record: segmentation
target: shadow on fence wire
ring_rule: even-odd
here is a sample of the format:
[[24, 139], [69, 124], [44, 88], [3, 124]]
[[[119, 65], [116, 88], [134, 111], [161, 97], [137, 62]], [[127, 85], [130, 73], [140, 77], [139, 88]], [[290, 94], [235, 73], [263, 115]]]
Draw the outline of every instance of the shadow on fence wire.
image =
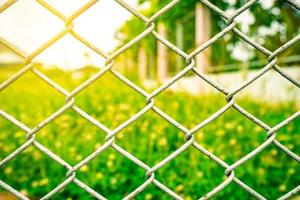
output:
[[[176, 199], [183, 199], [180, 195], [173, 191], [166, 185], [156, 179], [154, 173], [191, 146], [223, 168], [227, 178], [200, 199], [209, 199], [233, 182], [257, 199], [267, 199], [236, 176], [234, 170], [255, 156], [270, 145], [274, 145], [292, 159], [299, 163], [300, 157], [278, 141], [275, 133], [300, 116], [300, 110], [293, 114], [272, 128], [260, 120], [235, 102], [235, 95], [258, 79], [270, 70], [274, 70], [286, 79], [299, 88], [299, 82], [293, 79], [280, 68], [276, 62], [278, 55], [300, 40], [300, 34], [272, 52], [253, 41], [236, 27], [235, 18], [259, 0], [251, 0], [238, 9], [230, 16], [206, 0], [200, 0], [204, 5], [221, 16], [227, 24], [226, 28], [189, 54], [186, 53], [159, 35], [155, 30], [155, 23], [158, 18], [177, 4], [180, 0], [173, 0], [155, 14], [149, 18], [139, 12], [122, 0], [116, 0], [117, 3], [137, 17], [146, 25], [145, 31], [117, 50], [110, 54], [103, 52], [73, 30], [73, 21], [99, 1], [93, 0], [88, 2], [69, 17], [65, 16], [46, 2], [42, 0], [37, 0], [38, 3], [65, 23], [65, 29], [60, 32], [29, 55], [26, 54], [8, 42], [4, 38], [0, 38], [0, 42], [24, 59], [24, 67], [0, 85], [0, 92], [12, 84], [26, 73], [30, 71], [66, 97], [66, 104], [32, 129], [6, 112], [0, 109], [0, 115], [27, 133], [25, 143], [0, 161], [1, 168], [7, 164], [30, 146], [34, 146], [50, 158], [68, 170], [65, 180], [58, 185], [41, 199], [49, 199], [72, 182], [97, 199], [107, 199], [103, 195], [94, 190], [76, 177], [76, 172], [106, 150], [112, 148], [144, 170], [147, 178], [139, 187], [132, 191], [128, 191], [128, 195], [123, 199], [132, 199], [152, 184], [170, 196]], [[238, 86], [235, 90], [229, 91], [211, 80], [204, 74], [198, 70], [194, 60], [195, 57], [228, 32], [232, 32], [245, 42], [264, 54], [269, 62], [255, 76]], [[135, 44], [148, 35], [151, 35], [186, 60], [186, 67], [171, 79], [149, 94], [114, 69], [114, 59]], [[65, 89], [36, 68], [32, 60], [61, 38], [69, 34], [107, 60], [105, 67], [83, 83], [70, 92]], [[192, 72], [221, 93], [228, 103], [205, 120], [190, 129], [186, 128], [155, 105], [155, 97], [167, 89], [188, 72]], [[112, 74], [126, 85], [145, 97], [146, 105], [134, 115], [112, 130], [107, 127], [77, 106], [75, 102], [76, 95], [108, 72]], [[214, 121], [226, 112], [230, 107], [241, 113], [246, 118], [265, 130], [266, 134], [266, 140], [245, 156], [231, 164], [227, 163], [196, 142], [194, 136], [196, 132]], [[115, 136], [129, 125], [140, 118], [151, 109], [162, 118], [185, 134], [185, 142], [181, 147], [153, 166], [149, 166], [115, 143]], [[70, 109], [75, 112], [106, 133], [106, 142], [92, 153], [73, 166], [68, 163], [48, 149], [36, 140], [36, 136], [42, 128]], [[26, 196], [12, 186], [0, 180], [0, 186], [20, 199], [29, 199]], [[300, 190], [299, 185], [278, 199], [288, 199]], [[9, 0], [0, 7], [0, 13], [3, 12], [16, 2], [16, 0]], [[286, 0], [295, 8], [300, 9], [300, 4], [292, 0]]]

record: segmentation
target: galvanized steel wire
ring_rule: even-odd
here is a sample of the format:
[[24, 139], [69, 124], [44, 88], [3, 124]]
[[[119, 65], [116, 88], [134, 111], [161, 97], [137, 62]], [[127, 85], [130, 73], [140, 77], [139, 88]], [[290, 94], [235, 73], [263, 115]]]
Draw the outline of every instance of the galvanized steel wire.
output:
[[[65, 23], [64, 29], [33, 52], [28, 55], [9, 43], [4, 38], [0, 38], [0, 42], [10, 49], [22, 58], [24, 62], [24, 67], [0, 85], [0, 92], [26, 73], [30, 71], [66, 97], [66, 104], [50, 116], [33, 128], [28, 127], [9, 114], [0, 109], [0, 115], [27, 133], [27, 141], [0, 162], [0, 168], [2, 168], [23, 151], [30, 146], [34, 146], [50, 158], [68, 170], [65, 180], [58, 185], [41, 199], [49, 199], [72, 182], [97, 199], [107, 199], [80, 180], [76, 178], [76, 171], [88, 163], [108, 148], [112, 148], [141, 168], [145, 170], [146, 181], [133, 191], [127, 191], [130, 193], [123, 199], [131, 199], [144, 190], [148, 185], [153, 184], [174, 199], [181, 199], [183, 198], [155, 178], [155, 172], [191, 146], [222, 167], [227, 178], [200, 199], [202, 200], [210, 198], [230, 184], [234, 183], [239, 186], [257, 199], [268, 199], [250, 187], [236, 176], [234, 170], [242, 165], [270, 145], [274, 145], [292, 159], [299, 163], [300, 157], [282, 144], [276, 138], [276, 132], [300, 116], [300, 110], [295, 113], [272, 128], [250, 113], [235, 102], [235, 95], [250, 85], [270, 70], [274, 70], [299, 89], [300, 83], [284, 72], [276, 62], [278, 55], [300, 40], [299, 34], [274, 51], [269, 50], [257, 43], [237, 28], [235, 18], [260, 0], [251, 0], [235, 11], [232, 15], [228, 15], [208, 0], [200, 0], [200, 2], [222, 17], [227, 26], [220, 32], [188, 54], [158, 34], [155, 30], [157, 19], [177, 5], [181, 0], [173, 0], [149, 18], [144, 15], [123, 0], [114, 0], [121, 6], [145, 23], [145, 30], [126, 44], [110, 54], [103, 51], [74, 31], [73, 21], [99, 1], [91, 0], [68, 17], [43, 0], [35, 1]], [[241, 39], [265, 55], [268, 63], [252, 78], [230, 91], [211, 80], [196, 67], [195, 57], [227, 33], [232, 32]], [[141, 88], [114, 69], [114, 59], [148, 35], [152, 36], [186, 60], [186, 67], [168, 81], [149, 94]], [[212, 115], [191, 129], [185, 127], [156, 106], [154, 101], [155, 97], [168, 88], [188, 72], [192, 72], [197, 76], [224, 95], [228, 103]], [[105, 66], [90, 78], [72, 91], [68, 91], [34, 67], [33, 59], [67, 34], [70, 34], [80, 42], [95, 52], [100, 56], [106, 59]], [[75, 104], [76, 95], [108, 72], [109, 71], [126, 85], [145, 97], [146, 106], [112, 131]], [[209, 124], [226, 112], [231, 107], [266, 131], [266, 137], [265, 141], [243, 157], [231, 164], [225, 162], [195, 141], [194, 136], [196, 132]], [[105, 143], [99, 148], [74, 166], [72, 166], [37, 141], [35, 137], [41, 129], [69, 109], [79, 114], [107, 134]], [[115, 137], [119, 132], [149, 111], [153, 111], [185, 134], [185, 143], [170, 155], [153, 166], [149, 166], [116, 144]], [[0, 186], [20, 199], [29, 199], [27, 197], [0, 179]], [[9, 0], [0, 6], [0, 14], [11, 7], [18, 0]], [[300, 191], [300, 184], [278, 199], [287, 199]], [[285, 0], [292, 6], [299, 10], [299, 3], [294, 0]]]

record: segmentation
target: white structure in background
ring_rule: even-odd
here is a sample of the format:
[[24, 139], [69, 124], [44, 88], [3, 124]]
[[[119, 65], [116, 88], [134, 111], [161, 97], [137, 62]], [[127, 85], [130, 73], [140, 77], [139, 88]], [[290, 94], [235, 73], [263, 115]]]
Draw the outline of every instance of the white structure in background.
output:
[[[239, 93], [238, 96], [251, 96], [259, 100], [263, 100], [275, 102], [282, 101], [300, 100], [300, 93], [298, 88], [273, 70], [271, 70], [265, 74]], [[223, 72], [216, 74], [206, 74], [210, 79], [218, 83], [229, 91], [236, 89], [236, 87], [257, 74], [259, 70], [249, 70], [248, 68], [250, 64], [248, 61], [254, 56], [253, 50], [245, 43], [239, 42], [233, 46], [234, 45], [228, 45], [233, 57], [237, 60], [241, 61], [241, 70], [233, 72]], [[210, 14], [208, 9], [200, 3], [197, 3], [195, 9], [195, 37], [196, 47], [198, 47], [202, 44], [210, 39]], [[210, 92], [218, 92], [218, 91], [198, 77], [194, 76], [190, 77], [183, 77], [170, 88], [175, 91], [186, 91], [191, 94], [195, 95], [204, 94]], [[157, 76], [160, 82], [163, 80], [167, 81], [170, 78], [166, 72], [168, 71], [167, 55], [167, 49], [158, 46], [158, 55], [157, 59], [158, 63]], [[196, 65], [199, 70], [204, 73], [211, 71], [207, 68], [210, 66], [209, 57], [210, 52], [209, 48], [196, 56]], [[252, 13], [247, 11], [237, 17], [237, 22], [243, 22], [241, 27], [243, 32], [248, 32], [251, 24], [255, 23], [255, 19]], [[184, 44], [183, 41], [182, 21], [176, 24], [176, 45], [182, 49]], [[284, 68], [284, 71], [296, 80], [300, 80], [300, 66], [293, 66], [295, 67]], [[272, 22], [269, 32], [264, 33], [268, 35], [281, 31], [284, 31], [284, 27], [280, 26], [277, 22]], [[145, 82], [145, 86], [151, 88], [156, 88], [158, 85], [157, 81], [149, 80]], [[263, 6], [268, 7], [274, 3], [270, 0], [269, 4], [263, 4]], [[226, 10], [227, 14], [229, 14], [235, 10]], [[166, 37], [168, 35], [163, 31], [160, 32]], [[298, 57], [296, 61], [300, 61]]]
[[21, 61], [21, 59], [17, 56], [16, 56], [13, 54], [6, 52], [0, 52], [0, 62], [1, 60], [0, 64], [11, 64], [20, 63]]
[[[211, 21], [210, 12], [208, 8], [204, 5], [202, 3], [198, 2], [196, 5], [195, 10], [195, 37], [196, 47], [198, 47], [210, 39], [211, 35]], [[204, 73], [208, 71], [208, 67], [210, 66], [210, 47], [209, 47], [195, 57], [196, 65], [199, 70]]]
[[[274, 102], [293, 101], [300, 102], [300, 92], [298, 88], [273, 70], [269, 70], [268, 72], [237, 94], [238, 97], [245, 96], [250, 96], [258, 100], [264, 100], [270, 102]], [[205, 82], [197, 76], [193, 76], [191, 77], [185, 77], [176, 82], [171, 88], [171, 90], [176, 91], [185, 91], [193, 95], [197, 95], [209, 92], [220, 93], [211, 86], [207, 84], [202, 84]], [[217, 74], [207, 74], [208, 77], [222, 86], [229, 91], [231, 91], [235, 89], [247, 80], [257, 74], [259, 70], [250, 70], [246, 79], [241, 72], [225, 72]], [[294, 80], [300, 80], [300, 66], [293, 66], [295, 67], [283, 68], [286, 73], [290, 75]], [[147, 87], [152, 87], [154, 82], [147, 82]]]

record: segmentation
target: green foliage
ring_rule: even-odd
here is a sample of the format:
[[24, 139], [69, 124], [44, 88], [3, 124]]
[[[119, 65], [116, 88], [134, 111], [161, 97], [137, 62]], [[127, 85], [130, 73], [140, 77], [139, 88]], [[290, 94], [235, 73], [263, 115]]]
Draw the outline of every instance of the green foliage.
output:
[[[238, 23], [239, 29], [246, 33], [251, 39], [267, 48], [272, 52], [288, 41], [300, 33], [300, 11], [283, 1], [275, 1], [271, 8], [266, 8], [259, 2], [250, 7], [250, 15], [254, 18], [254, 22], [248, 26], [244, 22]], [[195, 49], [195, 35], [194, 16], [195, 4], [200, 1], [195, 0], [183, 0], [167, 12], [158, 18], [158, 21], [162, 21], [166, 24], [168, 31], [168, 40], [176, 45], [176, 33], [175, 24], [181, 21], [184, 25], [184, 51], [189, 52]], [[216, 66], [242, 62], [238, 58], [234, 57], [232, 52], [240, 43], [244, 43], [251, 55], [248, 61], [260, 60], [261, 61], [266, 61], [266, 56], [254, 49], [232, 33], [230, 33], [218, 40], [215, 44], [211, 46], [211, 62], [212, 66]], [[132, 37], [146, 29], [145, 25], [141, 24], [139, 19], [134, 17], [123, 25], [120, 31], [126, 39], [120, 39], [121, 45], [129, 41]], [[149, 8], [140, 12], [149, 17], [156, 13], [159, 10], [170, 2], [169, 0], [141, 0], [139, 5], [150, 3]], [[220, 32], [227, 24], [219, 15], [211, 10], [211, 37]], [[224, 0], [215, 0], [211, 2], [224, 11], [232, 9], [236, 10], [245, 4], [246, 0], [238, 0], [229, 2]], [[148, 55], [156, 56], [156, 42], [152, 37], [148, 37], [142, 41], [141, 44], [147, 46], [148, 51]], [[283, 53], [280, 57], [299, 54], [300, 43], [298, 42]], [[175, 57], [171, 55], [169, 59], [170, 66], [178, 65]], [[136, 55], [140, 45], [135, 45], [135, 48], [129, 50], [131, 55]], [[268, 34], [258, 31], [262, 28], [273, 30]], [[243, 30], [246, 25], [248, 30]], [[132, 58], [135, 62], [135, 56]], [[279, 29], [273, 28], [280, 27]]]
[[[232, 108], [222, 116], [195, 134], [196, 141], [210, 151], [230, 164], [244, 156], [268, 138], [264, 131]], [[110, 128], [115, 128], [145, 106], [145, 98], [134, 91], [108, 73], [76, 96], [76, 105]], [[37, 133], [36, 140], [73, 166], [105, 143], [105, 133], [71, 110], [63, 114]], [[150, 166], [153, 166], [185, 143], [184, 134], [153, 112], [149, 112], [116, 135], [115, 142], [120, 146]], [[192, 147], [191, 147], [156, 172], [156, 178], [186, 199], [196, 199], [210, 191], [224, 180], [224, 168], [219, 166]], [[0, 93], [0, 108], [4, 110], [28, 126], [33, 127], [65, 104], [65, 97], [40, 80], [33, 74], [29, 72]], [[291, 159], [272, 145], [235, 170], [237, 177], [269, 199], [275, 199], [299, 185], [300, 179], [297, 175], [300, 171], [299, 164]], [[76, 176], [96, 191], [110, 199], [120, 199], [136, 188], [145, 181], [145, 171], [110, 147], [77, 172]], [[6, 166], [0, 169], [0, 179], [33, 198], [40, 198], [64, 180], [67, 170], [46, 156], [34, 147], [30, 147], [14, 159]], [[192, 128], [226, 104], [225, 97], [218, 95], [191, 96], [184, 93], [175, 93], [168, 90], [158, 96], [155, 102], [158, 107], [188, 128]], [[247, 100], [242, 98], [236, 102], [269, 125], [274, 126], [295, 112], [298, 108], [293, 103], [277, 104]], [[26, 141], [26, 133], [18, 129], [15, 125], [0, 117], [0, 161]], [[45, 71], [48, 76], [70, 91], [93, 74], [95, 70], [91, 69], [69, 73], [63, 73], [57, 70]], [[299, 119], [277, 132], [277, 139], [297, 154], [300, 154]], [[55, 199], [92, 199], [87, 193], [74, 184], [70, 184], [61, 192], [53, 197]], [[250, 195], [233, 183], [217, 195], [215, 199], [251, 199]], [[154, 186], [150, 186], [134, 199], [171, 199], [167, 195]], [[6, 79], [11, 72], [1, 69], [0, 84]]]

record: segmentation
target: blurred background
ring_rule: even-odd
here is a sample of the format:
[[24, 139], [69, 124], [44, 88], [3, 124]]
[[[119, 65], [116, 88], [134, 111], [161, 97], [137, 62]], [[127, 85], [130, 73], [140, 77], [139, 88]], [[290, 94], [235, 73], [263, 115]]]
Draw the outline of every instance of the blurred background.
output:
[[[17, 1], [0, 15], [0, 85], [24, 66], [23, 60], [6, 46], [3, 41], [16, 47], [25, 54], [29, 55], [65, 28], [64, 22], [55, 16], [34, 0]], [[207, 76], [228, 90], [233, 90], [256, 74], [268, 63], [267, 56], [245, 42], [231, 31], [196, 57], [197, 68]], [[187, 64], [185, 60], [172, 50], [161, 43], [150, 34], [127, 50], [116, 58], [114, 68], [130, 80], [150, 93], [185, 68]], [[111, 54], [148, 28], [143, 22], [114, 1], [108, 0], [101, 0], [74, 20], [74, 31], [101, 50]], [[35, 67], [70, 92], [105, 66], [105, 59], [83, 44], [71, 35], [67, 34], [33, 59]], [[187, 53], [191, 53], [202, 44], [224, 29], [227, 25], [221, 17], [196, 0], [184, 0], [157, 19], [155, 29], [160, 35]], [[271, 51], [275, 50], [296, 36], [300, 34], [300, 11], [283, 0], [259, 1], [236, 18], [238, 28], [252, 40]], [[76, 96], [76, 105], [109, 128], [114, 129], [140, 110], [146, 105], [144, 97], [126, 85], [109, 72]], [[223, 115], [195, 134], [196, 141], [230, 165], [244, 156], [267, 139], [266, 131], [232, 108]], [[272, 69], [236, 95], [236, 102], [246, 110], [270, 126], [273, 127], [299, 110], [300, 89]], [[188, 128], [192, 128], [214, 113], [226, 104], [225, 97], [193, 73], [187, 73], [182, 79], [156, 97], [155, 104], [166, 113]], [[11, 115], [29, 127], [34, 127], [65, 104], [66, 98], [29, 70], [12, 84], [0, 92], [0, 109]], [[105, 141], [105, 134], [73, 111], [68, 110], [37, 133], [36, 140], [73, 166], [102, 145]], [[235, 170], [236, 176], [268, 199], [277, 199], [300, 184], [300, 165], [272, 144], [262, 152]], [[185, 143], [184, 134], [150, 110], [145, 115], [116, 135], [116, 143], [150, 166], [154, 165]], [[225, 179], [224, 169], [191, 147], [156, 172], [156, 178], [185, 199], [197, 199], [210, 191]], [[0, 179], [32, 199], [41, 198], [64, 180], [67, 170], [35, 148], [32, 145], [0, 170]], [[76, 174], [78, 178], [95, 190], [109, 199], [120, 199], [128, 194], [145, 181], [145, 171], [111, 148], [86, 165]], [[26, 141], [26, 133], [4, 118], [0, 117], [0, 161]], [[296, 43], [279, 55], [277, 63], [283, 71], [300, 82], [300, 41]], [[299, 117], [277, 132], [277, 137], [280, 142], [298, 155], [300, 154]], [[128, 4], [134, 7], [149, 18], [171, 1], [165, 0], [125, 0]], [[63, 14], [69, 17], [89, 0], [60, 1], [46, 0], [46, 2]], [[233, 183], [215, 196], [216, 199], [254, 199], [245, 191]], [[86, 192], [72, 183], [54, 197], [54, 199], [93, 199]], [[229, 15], [246, 3], [246, 0], [210, 0]], [[150, 186], [135, 199], [170, 199], [164, 192], [154, 186]], [[0, 188], [0, 199], [14, 199], [4, 189]], [[4, 5], [5, 0], [0, 0], [0, 6]]]

